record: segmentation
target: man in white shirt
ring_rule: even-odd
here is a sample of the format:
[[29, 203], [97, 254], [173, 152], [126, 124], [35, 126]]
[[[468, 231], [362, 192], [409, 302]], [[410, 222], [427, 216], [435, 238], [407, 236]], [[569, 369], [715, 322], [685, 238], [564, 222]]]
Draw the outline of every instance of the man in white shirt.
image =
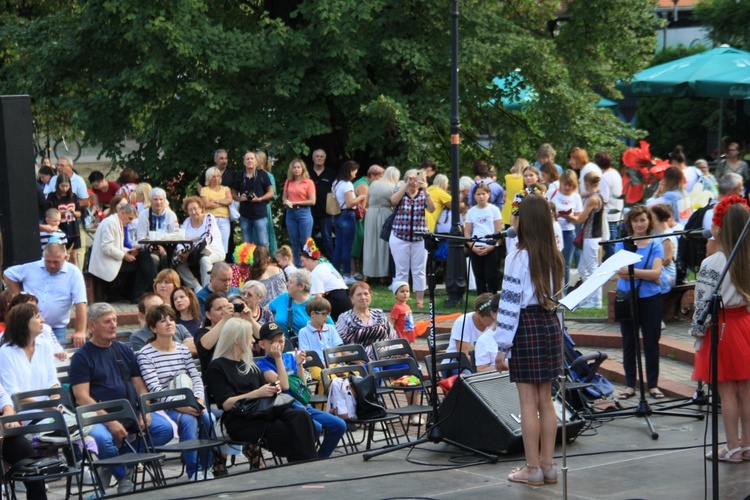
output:
[[14, 295], [20, 292], [21, 288], [37, 297], [39, 310], [46, 323], [50, 325], [57, 338], [62, 342], [66, 340], [66, 329], [69, 322], [71, 306], [76, 308], [75, 329], [72, 340], [74, 346], [79, 347], [84, 344], [86, 337], [85, 332], [87, 308], [86, 290], [83, 276], [79, 269], [65, 260], [65, 247], [56, 243], [50, 243], [45, 247], [42, 260], [10, 267], [5, 272], [5, 281], [8, 288]]
[[[594, 162], [602, 171], [602, 180], [600, 183], [600, 190], [604, 192], [605, 188], [609, 193], [609, 198], [605, 202], [604, 211], [605, 209], [606, 220], [609, 227], [609, 239], [615, 239], [619, 238], [619, 225], [623, 215], [624, 202], [621, 198], [622, 194], [622, 177], [616, 168], [612, 168], [612, 160], [610, 154], [606, 152], [598, 152], [594, 158]], [[614, 243], [603, 245], [603, 261], [614, 254]]]

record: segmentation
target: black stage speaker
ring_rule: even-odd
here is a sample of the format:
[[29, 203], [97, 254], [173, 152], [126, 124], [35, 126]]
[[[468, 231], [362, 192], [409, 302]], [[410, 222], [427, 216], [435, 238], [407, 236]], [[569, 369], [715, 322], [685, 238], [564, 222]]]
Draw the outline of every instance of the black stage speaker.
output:
[[39, 211], [37, 203], [37, 190], [35, 176], [31, 109], [29, 96], [0, 96], [0, 228], [3, 240], [2, 268], [41, 259], [41, 252], [39, 230]]
[[[441, 427], [445, 437], [465, 446], [492, 453], [511, 453], [523, 450], [519, 399], [516, 387], [509, 380], [509, 374], [499, 374], [495, 370], [463, 377], [458, 377], [453, 387], [446, 396], [440, 408]], [[567, 405], [566, 420], [566, 436], [569, 442], [577, 436], [584, 424], [583, 420], [569, 421], [574, 412]], [[555, 406], [558, 417], [558, 426], [557, 441], [561, 442], [562, 416], [562, 404], [555, 399]]]

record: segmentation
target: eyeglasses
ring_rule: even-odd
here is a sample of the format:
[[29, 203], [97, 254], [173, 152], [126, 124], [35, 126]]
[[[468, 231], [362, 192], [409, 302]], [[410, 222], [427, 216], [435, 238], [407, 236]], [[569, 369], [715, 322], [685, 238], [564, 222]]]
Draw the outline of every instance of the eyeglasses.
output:
[[329, 316], [330, 314], [330, 312], [326, 311], [313, 311], [313, 313], [318, 315], [325, 316]]

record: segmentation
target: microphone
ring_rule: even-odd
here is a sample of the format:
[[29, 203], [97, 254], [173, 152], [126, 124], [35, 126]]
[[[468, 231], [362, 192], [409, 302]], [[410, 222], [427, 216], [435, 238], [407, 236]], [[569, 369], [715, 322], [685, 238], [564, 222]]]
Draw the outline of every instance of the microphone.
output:
[[707, 240], [712, 238], [713, 236], [710, 229], [692, 229], [694, 230], [689, 230], [672, 233], [675, 235], [685, 237], [692, 239], [705, 239]]
[[506, 237], [513, 238], [517, 236], [516, 230], [512, 227], [510, 227], [506, 230], [480, 238], [480, 240], [495, 240]]

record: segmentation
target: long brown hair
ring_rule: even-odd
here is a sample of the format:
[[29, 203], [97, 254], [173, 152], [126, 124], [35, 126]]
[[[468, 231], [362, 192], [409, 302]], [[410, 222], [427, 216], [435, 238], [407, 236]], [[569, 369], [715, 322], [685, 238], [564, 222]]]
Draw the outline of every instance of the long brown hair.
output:
[[[717, 243], [720, 251], [728, 257], [735, 245], [750, 215], [747, 208], [743, 205], [739, 204], [734, 204], [728, 208], [723, 218], [723, 223], [719, 231], [717, 238]], [[740, 248], [736, 254], [729, 271], [730, 278], [734, 286], [747, 302], [750, 302], [750, 238], [745, 238], [742, 243]]]
[[270, 255], [267, 247], [257, 246], [254, 251], [253, 256], [253, 263], [250, 268], [250, 279], [255, 280], [260, 280], [261, 277], [265, 272], [268, 266]]
[[[535, 290], [535, 296], [539, 304], [546, 309], [551, 309], [555, 306], [546, 296], [553, 296], [562, 286], [564, 271], [564, 263], [562, 255], [558, 249], [555, 241], [553, 225], [548, 202], [544, 197], [534, 194], [529, 194], [524, 198], [519, 207], [518, 236], [518, 248], [527, 250], [529, 260], [529, 269]], [[550, 277], [552, 277], [552, 288], [550, 284]]]

